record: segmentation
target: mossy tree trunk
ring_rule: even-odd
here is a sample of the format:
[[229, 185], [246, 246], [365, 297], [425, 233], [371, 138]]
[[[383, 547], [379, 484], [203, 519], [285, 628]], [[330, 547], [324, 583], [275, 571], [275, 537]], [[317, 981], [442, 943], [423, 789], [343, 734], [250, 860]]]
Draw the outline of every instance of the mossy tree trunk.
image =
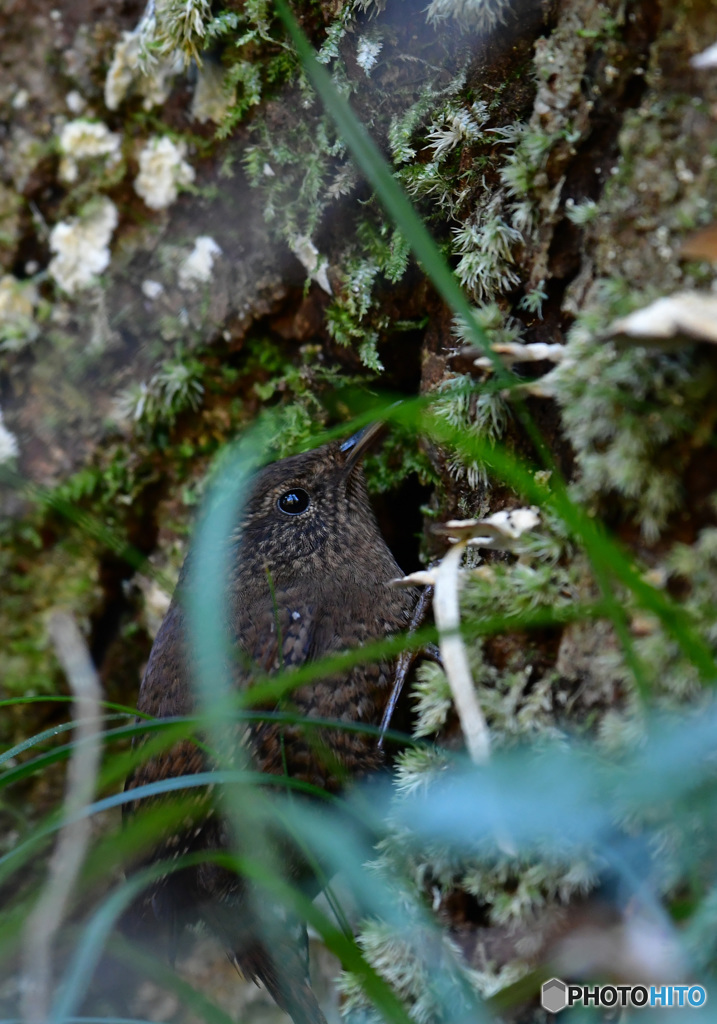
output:
[[[2, 489], [1, 696], [64, 693], [64, 684], [45, 635], [45, 613], [57, 604], [71, 608], [83, 625], [109, 697], [133, 705], [141, 670], [183, 556], [208, 467], [217, 450], [268, 406], [280, 410], [279, 456], [360, 408], [366, 392], [438, 395], [445, 420], [540, 464], [513, 411], [512, 397], [497, 391], [368, 187], [305, 79], [269, 3], [189, 4], [202, 30], [187, 30], [177, 4], [159, 2], [151, 25], [136, 2], [6, 3], [0, 13], [0, 271], [0, 456], [11, 473]], [[714, 520], [715, 349], [682, 339], [670, 350], [613, 344], [614, 319], [677, 290], [714, 288], [714, 263], [680, 256], [685, 238], [717, 219], [717, 70], [693, 68], [689, 60], [717, 39], [717, 10], [711, 0], [432, 0], [382, 3], [296, 5], [304, 28], [441, 244], [494, 343], [562, 345], [538, 362], [517, 361], [526, 381], [521, 393], [576, 498], [615, 533], [644, 569], [684, 600], [717, 594], [717, 565], [708, 529]], [[634, 692], [612, 628], [601, 620], [492, 636], [472, 652], [475, 675], [497, 743], [576, 730], [618, 746], [634, 723]], [[443, 553], [431, 522], [484, 515], [521, 502], [485, 468], [404, 429], [366, 466], [382, 526], [407, 571]], [[566, 884], [548, 872], [531, 887], [521, 864], [510, 873], [434, 872], [434, 906], [472, 964], [494, 978], [513, 963], [536, 963], [570, 924], [565, 908], [583, 898], [590, 880]], [[583, 556], [565, 543], [556, 558], [532, 566], [539, 578], [531, 595], [510, 574], [511, 559], [498, 559], [466, 589], [466, 615], [587, 598], [596, 586]], [[629, 623], [665, 707], [696, 697], [699, 684], [652, 623], [629, 615]], [[450, 746], [460, 741], [438, 669], [420, 680], [419, 721]], [[0, 733], [9, 744], [60, 718], [55, 705], [31, 705], [6, 712]], [[44, 780], [21, 795], [33, 818], [57, 797], [59, 781]], [[138, 64], [142, 46], [161, 56]]]

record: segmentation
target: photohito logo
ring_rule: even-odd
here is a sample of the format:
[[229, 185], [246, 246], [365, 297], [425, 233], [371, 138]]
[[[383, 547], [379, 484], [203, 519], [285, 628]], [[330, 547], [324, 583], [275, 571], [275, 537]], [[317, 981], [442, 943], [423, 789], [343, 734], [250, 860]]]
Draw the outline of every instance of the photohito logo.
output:
[[568, 1007], [580, 1004], [607, 1007], [691, 1007], [696, 1008], [704, 1005], [708, 999], [706, 989], [700, 985], [606, 985], [586, 985], [568, 984], [555, 977], [542, 984], [541, 1002], [544, 1009], [555, 1014]]

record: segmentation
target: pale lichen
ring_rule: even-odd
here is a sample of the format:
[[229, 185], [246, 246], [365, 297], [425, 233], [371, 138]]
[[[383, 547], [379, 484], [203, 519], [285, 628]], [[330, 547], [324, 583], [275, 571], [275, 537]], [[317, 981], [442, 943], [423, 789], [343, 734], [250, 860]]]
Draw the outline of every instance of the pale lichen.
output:
[[135, 91], [143, 97], [143, 107], [148, 110], [165, 102], [169, 95], [174, 79], [182, 67], [182, 61], [178, 54], [171, 54], [147, 60], [147, 53], [154, 39], [157, 21], [152, 17], [144, 17], [132, 32], [123, 32], [122, 37], [116, 45], [112, 61], [105, 80], [105, 104], [109, 110], [116, 111], [130, 91]]
[[428, 22], [440, 22], [449, 19], [455, 20], [465, 27], [480, 32], [486, 32], [492, 30], [499, 24], [505, 22], [506, 15], [512, 5], [512, 0], [432, 0], [425, 11]]
[[194, 169], [185, 159], [187, 148], [185, 141], [180, 141], [177, 145], [169, 136], [152, 136], [139, 153], [139, 172], [134, 183], [134, 189], [151, 209], [158, 210], [168, 207], [176, 200], [180, 188], [191, 184], [195, 177]]
[[59, 171], [60, 177], [70, 184], [77, 180], [79, 173], [78, 162], [94, 158], [104, 158], [110, 167], [119, 160], [121, 149], [121, 135], [111, 132], [103, 122], [84, 119], [78, 119], [65, 124], [60, 135], [59, 145], [62, 155]]
[[212, 61], [207, 61], [198, 70], [191, 108], [192, 117], [201, 123], [205, 123], [210, 120], [217, 124], [221, 124], [230, 109], [236, 102], [236, 87], [231, 85], [227, 78], [227, 74], [225, 70]]
[[185, 290], [192, 290], [209, 281], [212, 275], [212, 270], [216, 258], [222, 254], [222, 249], [211, 236], [202, 235], [197, 237], [192, 251], [182, 263], [179, 268], [178, 278], [180, 287]]
[[6, 462], [17, 457], [19, 452], [16, 436], [8, 430], [3, 421], [2, 411], [0, 408], [0, 463]]
[[117, 208], [108, 197], [100, 197], [87, 206], [80, 216], [57, 223], [51, 232], [49, 243], [51, 251], [55, 254], [48, 267], [49, 274], [64, 291], [71, 295], [91, 285], [110, 263], [109, 243], [118, 222]]

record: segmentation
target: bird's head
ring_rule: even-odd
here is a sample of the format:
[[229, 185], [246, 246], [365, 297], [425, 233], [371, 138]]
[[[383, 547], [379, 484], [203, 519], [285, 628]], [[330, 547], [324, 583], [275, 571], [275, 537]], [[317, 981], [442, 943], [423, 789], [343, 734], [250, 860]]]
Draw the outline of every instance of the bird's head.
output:
[[373, 424], [344, 442], [334, 441], [308, 452], [282, 459], [264, 468], [254, 479], [242, 518], [240, 563], [242, 570], [253, 574], [261, 566], [268, 567], [276, 581], [290, 579], [338, 568], [346, 562], [361, 561], [362, 553], [368, 551], [373, 559], [389, 553], [379, 531], [367, 496], [361, 464], [363, 457], [381, 430], [381, 424]]

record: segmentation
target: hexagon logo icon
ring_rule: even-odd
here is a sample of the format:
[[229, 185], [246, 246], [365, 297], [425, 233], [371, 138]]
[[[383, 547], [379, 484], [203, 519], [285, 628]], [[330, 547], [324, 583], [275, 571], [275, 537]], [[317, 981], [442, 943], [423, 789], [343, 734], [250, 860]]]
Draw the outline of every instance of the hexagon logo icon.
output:
[[567, 1006], [567, 985], [555, 977], [542, 984], [541, 995], [541, 1003], [544, 1009], [554, 1014], [559, 1012]]

